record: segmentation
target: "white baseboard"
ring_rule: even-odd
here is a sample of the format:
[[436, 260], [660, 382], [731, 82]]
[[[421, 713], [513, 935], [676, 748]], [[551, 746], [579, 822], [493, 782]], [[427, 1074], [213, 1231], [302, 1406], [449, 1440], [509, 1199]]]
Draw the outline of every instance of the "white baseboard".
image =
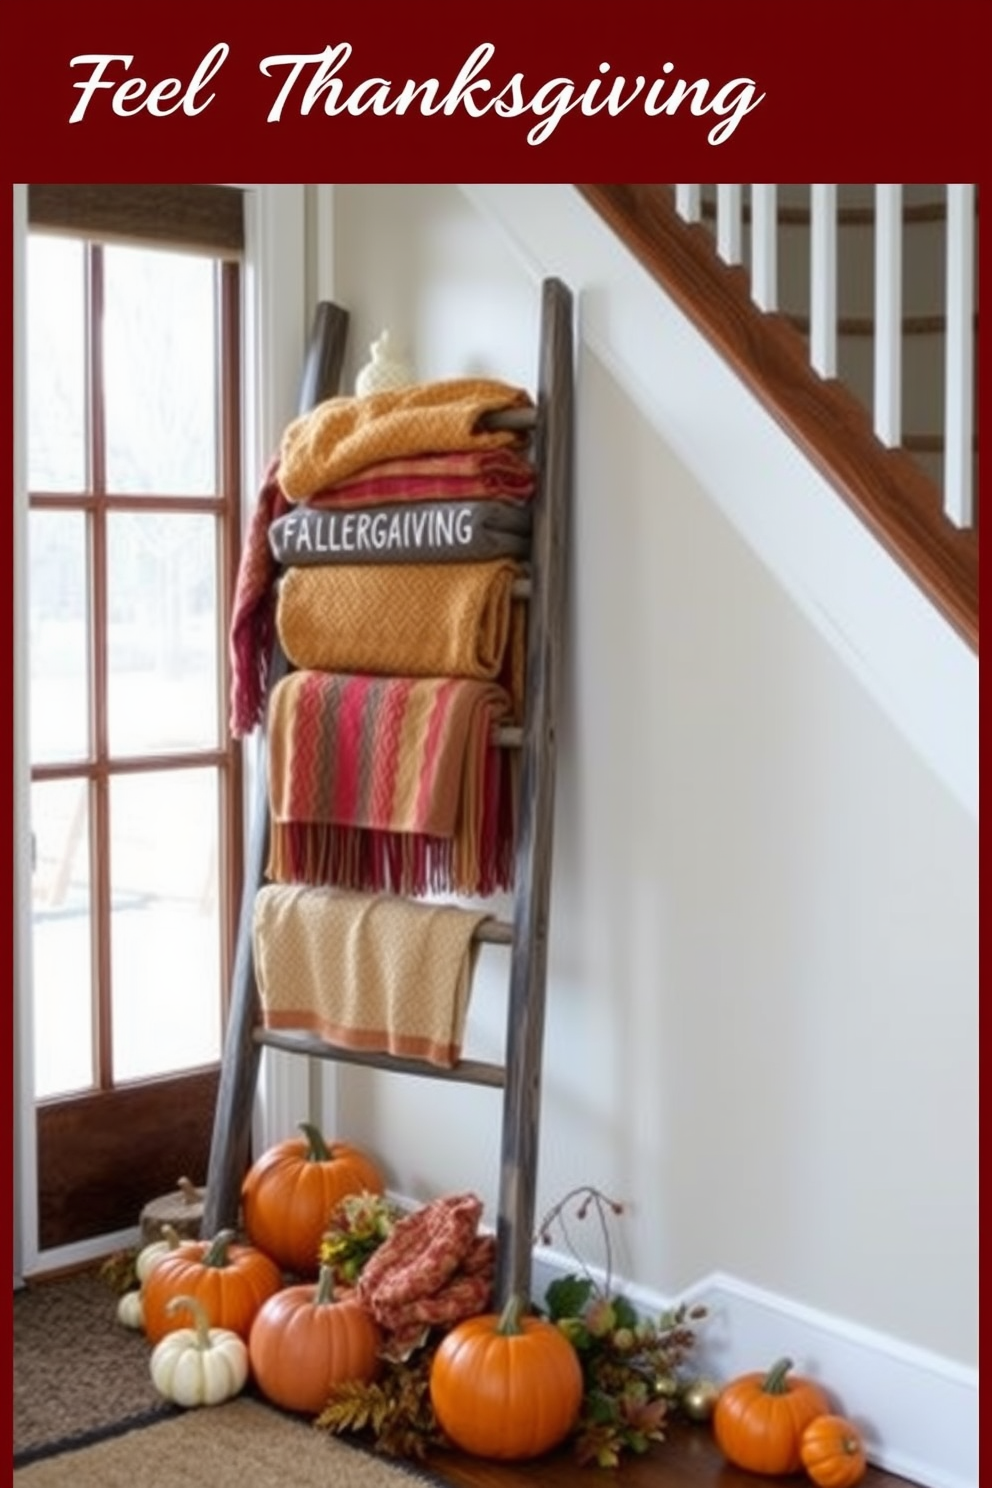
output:
[[[824, 1314], [721, 1273], [713, 1273], [677, 1298], [666, 1298], [614, 1278], [614, 1287], [645, 1315], [658, 1315], [679, 1301], [705, 1304], [708, 1316], [698, 1325], [698, 1371], [721, 1381], [770, 1365], [783, 1356], [792, 1359], [796, 1373], [820, 1382], [837, 1409], [857, 1423], [864, 1435], [870, 1462], [923, 1488], [978, 1488], [978, 1371], [842, 1319]], [[573, 1257], [543, 1247], [535, 1250], [532, 1295], [540, 1303], [551, 1280], [577, 1271]]]

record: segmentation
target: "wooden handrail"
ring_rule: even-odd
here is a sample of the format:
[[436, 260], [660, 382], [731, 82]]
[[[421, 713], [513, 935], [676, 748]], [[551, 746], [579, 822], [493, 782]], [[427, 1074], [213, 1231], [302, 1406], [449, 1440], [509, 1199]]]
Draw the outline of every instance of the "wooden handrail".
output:
[[714, 251], [711, 232], [700, 224], [687, 224], [677, 215], [670, 187], [620, 183], [576, 186], [578, 191], [725, 359], [973, 651], [978, 652], [978, 530], [959, 530], [943, 513], [940, 492], [906, 449], [889, 449], [876, 438], [865, 406], [840, 381], [820, 379], [810, 366], [804, 339], [784, 314], [761, 312], [753, 303], [745, 270], [723, 263]]

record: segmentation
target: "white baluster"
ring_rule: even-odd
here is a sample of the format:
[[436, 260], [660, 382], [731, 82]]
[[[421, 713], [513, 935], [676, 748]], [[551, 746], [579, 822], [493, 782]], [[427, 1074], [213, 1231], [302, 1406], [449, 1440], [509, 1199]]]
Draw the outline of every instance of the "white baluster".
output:
[[698, 223], [701, 219], [702, 205], [701, 186], [697, 184], [691, 185], [680, 185], [675, 186], [676, 200], [676, 209], [679, 215], [688, 223]]
[[727, 264], [740, 265], [742, 258], [742, 186], [738, 184], [718, 185], [717, 184], [717, 251]]
[[945, 411], [944, 499], [946, 515], [959, 527], [969, 527], [973, 521], [973, 464], [972, 449], [974, 429], [973, 391], [974, 387], [974, 185], [948, 184], [947, 189], [947, 239]]
[[810, 357], [813, 368], [822, 378], [835, 378], [837, 374], [837, 188], [835, 184], [812, 184], [811, 190], [810, 282], [811, 286], [810, 309], [811, 322]]
[[753, 300], [761, 310], [770, 312], [778, 309], [777, 294], [778, 285], [777, 264], [777, 188], [774, 184], [751, 185], [751, 291]]
[[890, 448], [901, 443], [902, 297], [902, 186], [887, 184], [875, 187], [875, 318], [874, 373], [874, 425], [877, 436]]

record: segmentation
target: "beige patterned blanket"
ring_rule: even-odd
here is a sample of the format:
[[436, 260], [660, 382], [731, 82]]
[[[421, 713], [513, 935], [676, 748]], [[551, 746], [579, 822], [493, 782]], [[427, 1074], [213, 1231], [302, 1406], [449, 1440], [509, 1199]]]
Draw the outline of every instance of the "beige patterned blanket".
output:
[[379, 1052], [451, 1067], [460, 1056], [477, 944], [474, 931], [490, 914], [453, 905], [424, 903], [386, 895], [355, 893], [320, 887], [268, 885], [256, 894], [253, 929], [255, 970], [265, 1025], [272, 1029], [305, 1029], [342, 1048]]

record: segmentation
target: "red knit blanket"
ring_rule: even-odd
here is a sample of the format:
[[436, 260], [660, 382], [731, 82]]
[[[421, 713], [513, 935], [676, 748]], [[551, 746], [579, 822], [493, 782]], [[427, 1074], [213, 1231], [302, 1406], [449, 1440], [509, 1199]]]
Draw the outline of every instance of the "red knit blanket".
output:
[[310, 497], [307, 504], [312, 506], [335, 505], [354, 507], [401, 501], [439, 500], [526, 499], [534, 495], [536, 475], [534, 467], [523, 453], [511, 448], [456, 451], [384, 460]]
[[492, 744], [493, 727], [510, 714], [510, 696], [496, 684], [456, 678], [377, 677], [297, 671], [282, 679], [272, 691], [267, 732], [271, 828], [268, 876], [272, 881], [335, 885], [346, 888], [416, 895], [439, 891], [481, 896], [512, 887], [517, 754]]
[[263, 721], [269, 669], [275, 633], [275, 587], [278, 569], [269, 547], [268, 534], [270, 522], [290, 508], [279, 487], [277, 475], [278, 460], [270, 462], [260, 490], [241, 552], [233, 602], [229, 638], [230, 687], [229, 724], [234, 738], [243, 738]]
[[481, 1200], [472, 1192], [443, 1196], [399, 1220], [390, 1235], [365, 1264], [356, 1289], [358, 1296], [384, 1331], [383, 1357], [400, 1361], [425, 1340], [430, 1327], [451, 1327], [460, 1320], [483, 1313], [491, 1303], [496, 1255], [495, 1236], [479, 1232], [483, 1208]]

